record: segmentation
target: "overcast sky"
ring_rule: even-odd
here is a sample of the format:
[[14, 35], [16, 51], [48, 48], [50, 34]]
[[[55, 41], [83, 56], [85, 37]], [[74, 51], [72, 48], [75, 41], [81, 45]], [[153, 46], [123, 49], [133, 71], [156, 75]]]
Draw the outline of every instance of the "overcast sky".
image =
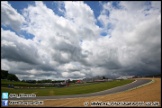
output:
[[72, 1], [64, 2], [12, 2], [7, 2], [3, 1], [1, 4], [1, 68], [17, 75], [19, 79], [23, 79], [27, 80], [32, 79], [36, 80], [45, 79], [50, 79], [54, 80], [61, 79], [81, 79], [87, 77], [101, 76], [114, 77], [137, 75], [149, 75], [161, 73], [161, 1], [153, 2], [133, 2], [135, 1], [127, 2], [70, 2]]

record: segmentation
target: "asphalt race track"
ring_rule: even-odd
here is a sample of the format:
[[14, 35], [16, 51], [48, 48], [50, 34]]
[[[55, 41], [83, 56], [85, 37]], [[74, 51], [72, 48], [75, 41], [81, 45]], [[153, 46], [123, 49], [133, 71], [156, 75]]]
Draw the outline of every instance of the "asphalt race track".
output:
[[153, 80], [147, 79], [135, 79], [137, 80], [132, 83], [121, 86], [120, 86], [110, 89], [98, 92], [86, 94], [72, 95], [56, 96], [38, 96], [35, 98], [9, 98], [9, 100], [31, 100], [35, 99], [33, 100], [38, 99], [59, 99], [74, 98], [85, 97], [96, 96], [103, 95], [112, 94], [125, 91], [135, 88], [139, 87], [140, 86], [148, 83], [152, 81]]

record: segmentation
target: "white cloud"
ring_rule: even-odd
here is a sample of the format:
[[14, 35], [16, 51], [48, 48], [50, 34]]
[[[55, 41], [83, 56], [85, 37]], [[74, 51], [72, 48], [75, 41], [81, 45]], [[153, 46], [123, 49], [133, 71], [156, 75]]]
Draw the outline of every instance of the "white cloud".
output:
[[1, 4], [1, 19], [2, 17], [1, 21], [4, 26], [9, 26], [13, 29], [17, 31], [19, 31], [21, 29], [21, 25], [25, 22], [25, 20], [23, 16], [16, 11], [18, 10], [16, 10], [6, 1], [2, 1]]
[[[2, 51], [1, 55], [2, 61], [2, 69], [7, 69], [18, 75], [21, 78], [27, 79], [27, 75], [31, 75], [30, 78], [37, 77], [39, 79], [47, 77], [50, 78], [81, 78], [99, 75], [105, 75], [109, 77], [117, 77], [123, 75], [141, 75], [160, 71], [161, 59], [160, 61], [161, 47], [161, 8], [155, 5], [158, 2], [119, 2], [118, 5], [121, 8], [116, 8], [113, 4], [113, 2], [107, 2], [102, 4], [103, 8], [97, 20], [95, 19], [93, 10], [88, 5], [83, 2], [69, 2], [61, 2], [61, 8], [58, 6], [62, 11], [64, 15], [60, 16], [41, 2], [36, 2], [35, 5], [31, 5], [24, 9], [22, 16], [25, 18], [25, 23], [20, 29], [35, 36], [33, 39], [27, 39], [20, 37], [10, 30], [1, 29], [2, 33]], [[100, 21], [104, 26], [100, 28], [96, 23], [96, 20]], [[104, 32], [108, 35], [106, 37], [100, 36], [100, 32]], [[7, 21], [12, 23], [12, 17]], [[12, 10], [13, 8], [7, 3]], [[5, 10], [3, 13], [7, 14]], [[5, 24], [4, 20], [1, 22]], [[7, 25], [12, 27], [14, 25]], [[22, 22], [19, 18], [18, 21]], [[25, 75], [21, 75], [22, 72]]]
[[[2, 28], [3, 37], [2, 42], [3, 42], [2, 46], [3, 58], [10, 60], [15, 61], [20, 62], [33, 63], [37, 65], [29, 68], [38, 70], [38, 68], [43, 69], [49, 68], [55, 70], [56, 70], [61, 74], [60, 70], [57, 70], [57, 68], [60, 65], [74, 61], [82, 60], [83, 56], [81, 52], [80, 44], [80, 40], [81, 38], [79, 33], [86, 34], [85, 31], [89, 29], [84, 27], [84, 30], [80, 30], [80, 29], [77, 24], [72, 22], [72, 21], [60, 16], [56, 15], [51, 9], [47, 8], [45, 4], [42, 3], [44, 2], [36, 2], [34, 7], [31, 5], [23, 11], [23, 15], [26, 21], [26, 24], [20, 29], [25, 31], [34, 35], [34, 37], [31, 41], [31, 39], [27, 40], [20, 37], [13, 32], [4, 30]], [[13, 57], [9, 54], [12, 50], [13, 52]], [[88, 5], [84, 4], [82, 4], [82, 5], [84, 9], [84, 5], [86, 5], [86, 9]], [[10, 52], [6, 49], [11, 49], [12, 46], [12, 49]], [[15, 68], [19, 68], [18, 64]], [[67, 70], [66, 69], [66, 68], [62, 70], [63, 71]], [[80, 27], [84, 26], [85, 25], [81, 25]], [[14, 45], [15, 47], [14, 49], [13, 47]], [[24, 66], [26, 65], [28, 64], [24, 64]]]
[[99, 27], [95, 24], [96, 22], [96, 18], [95, 20], [94, 14], [92, 10], [88, 5], [83, 2], [79, 1], [80, 2], [71, 2], [67, 1], [69, 2], [65, 2], [65, 11], [66, 9], [65, 17], [72, 21], [76, 24], [77, 29], [79, 29], [77, 33], [78, 34], [80, 35], [78, 36], [84, 39], [93, 39], [97, 37], [98, 37], [100, 31]]
[[152, 8], [156, 9], [161, 11], [161, 1], [151, 1], [151, 4]]
[[75, 78], [73, 79], [78, 78], [76, 79], [81, 78], [85, 77], [85, 74], [78, 71], [74, 72], [67, 73], [69, 72], [63, 72], [62, 75], [63, 77], [68, 78]]
[[[100, 39], [100, 42], [91, 42], [89, 41], [90, 46], [85, 49], [93, 53], [91, 57], [93, 58], [89, 59], [93, 64], [94, 60], [98, 62], [94, 64], [96, 64], [101, 62], [103, 67], [104, 65], [102, 64], [107, 64], [108, 69], [112, 69], [108, 66], [111, 66], [113, 64], [119, 66], [118, 72], [121, 68], [121, 72], [124, 68], [127, 68], [132, 67], [133, 69], [131, 71], [135, 70], [137, 71], [141, 71], [135, 68], [140, 68], [144, 65], [143, 69], [148, 69], [152, 66], [157, 68], [160, 69], [159, 65], [160, 63], [158, 59], [159, 58], [160, 60], [160, 52], [161, 48], [160, 46], [161, 40], [160, 31], [161, 33], [160, 27], [161, 29], [161, 21], [158, 19], [161, 18], [161, 14], [159, 12], [159, 8], [155, 8], [158, 10], [152, 9], [150, 6], [150, 10], [146, 10], [144, 9], [148, 8], [145, 2], [140, 2], [136, 3], [130, 2], [120, 2], [119, 5], [124, 8], [119, 9], [113, 8], [112, 2], [108, 2], [107, 4], [103, 4], [103, 10], [102, 10], [100, 15], [98, 18], [104, 25], [102, 29], [105, 32], [109, 31], [108, 32], [110, 36], [113, 36], [110, 38], [104, 37]], [[113, 53], [113, 54], [118, 55], [114, 58], [109, 56], [110, 51], [109, 53], [106, 52], [110, 49], [112, 49], [117, 52]], [[147, 66], [144, 60], [142, 59], [147, 58], [150, 64]], [[99, 52], [103, 52], [101, 54], [95, 55], [95, 51], [99, 53]], [[158, 63], [156, 64], [152, 61], [156, 61], [157, 59]], [[109, 29], [108, 25], [110, 24], [112, 25]], [[154, 60], [149, 61], [152, 57]], [[155, 50], [156, 54], [150, 52], [154, 52]], [[129, 73], [125, 71], [128, 74], [132, 72], [129, 72]], [[114, 70], [110, 70], [108, 71], [112, 71]], [[106, 14], [109, 13], [109, 15]], [[103, 55], [103, 57], [100, 56]], [[110, 64], [107, 63], [110, 62]], [[101, 43], [103, 44], [98, 44]]]
[[34, 64], [40, 62], [39, 59], [39, 57], [37, 51], [37, 47], [32, 40], [27, 40], [18, 36], [13, 32], [9, 30], [5, 30], [1, 29], [2, 35], [2, 39], [1, 37], [2, 44], [1, 49], [2, 47], [2, 51], [1, 55], [2, 54], [1, 58], [5, 58], [11, 60], [21, 61], [25, 61], [25, 62]]

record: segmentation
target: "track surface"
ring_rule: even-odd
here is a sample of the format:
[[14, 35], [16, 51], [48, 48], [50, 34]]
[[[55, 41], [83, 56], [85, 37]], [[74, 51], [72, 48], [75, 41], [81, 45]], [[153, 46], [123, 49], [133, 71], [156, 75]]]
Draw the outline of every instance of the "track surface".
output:
[[135, 88], [142, 85], [146, 84], [152, 81], [153, 80], [147, 79], [136, 79], [136, 81], [132, 83], [121, 86], [120, 86], [110, 89], [98, 92], [86, 94], [72, 95], [57, 96], [38, 96], [35, 98], [8, 98], [11, 100], [22, 100], [37, 99], [59, 99], [74, 98], [85, 97], [96, 96], [110, 94], [112, 94], [125, 91], [131, 89]]

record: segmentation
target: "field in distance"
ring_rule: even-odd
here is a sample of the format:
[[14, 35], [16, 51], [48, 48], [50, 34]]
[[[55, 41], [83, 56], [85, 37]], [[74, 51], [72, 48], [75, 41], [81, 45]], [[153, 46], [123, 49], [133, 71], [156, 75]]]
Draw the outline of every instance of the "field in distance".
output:
[[[29, 94], [34, 93], [38, 96], [47, 96], [64, 95], [68, 95], [81, 94], [92, 93], [101, 91], [109, 89], [115, 87], [123, 85], [128, 84], [134, 81], [133, 79], [128, 79], [126, 80], [116, 80], [109, 82], [103, 82], [93, 83], [77, 84], [72, 84], [68, 87], [46, 87], [42, 88], [35, 86], [38, 88], [35, 88], [33, 84], [26, 83], [20, 82], [13, 82], [5, 80], [1, 80], [1, 92], [8, 92], [9, 94], [12, 93], [18, 93], [16, 94], [22, 93]], [[8, 84], [12, 84], [16, 87], [17, 86], [21, 87], [19, 86], [33, 87], [31, 88], [8, 88], [6, 85]], [[6, 86], [3, 86], [4, 85]]]

